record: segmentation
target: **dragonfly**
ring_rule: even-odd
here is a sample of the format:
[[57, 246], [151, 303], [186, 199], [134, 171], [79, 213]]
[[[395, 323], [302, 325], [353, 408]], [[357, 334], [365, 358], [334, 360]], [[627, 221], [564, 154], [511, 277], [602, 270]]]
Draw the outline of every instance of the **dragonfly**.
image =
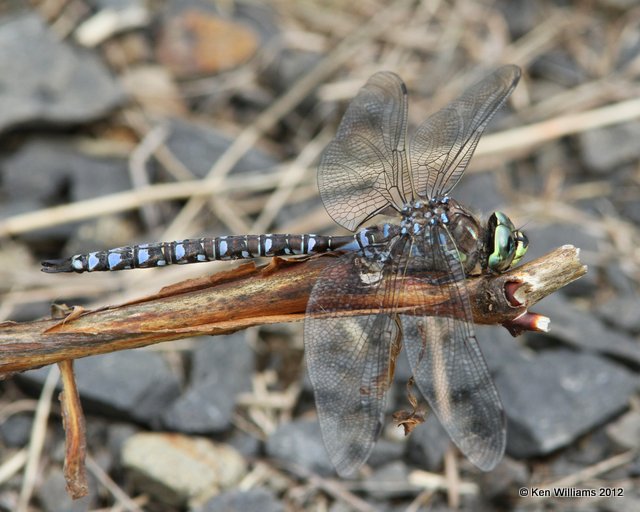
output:
[[[521, 75], [519, 67], [509, 64], [494, 71], [418, 126], [407, 148], [408, 94], [403, 80], [392, 71], [375, 72], [349, 104], [335, 136], [322, 153], [318, 168], [318, 187], [324, 207], [335, 222], [353, 233], [348, 235], [284, 234], [238, 235], [144, 244], [74, 255], [67, 259], [43, 261], [43, 272], [85, 272], [142, 268], [209, 261], [336, 252], [338, 256], [321, 272], [310, 293], [304, 323], [305, 360], [314, 391], [321, 432], [330, 459], [340, 476], [351, 476], [366, 462], [383, 428], [388, 390], [392, 383], [396, 356], [403, 345], [413, 376], [413, 382], [450, 437], [471, 463], [484, 472], [493, 469], [503, 457], [506, 441], [506, 422], [503, 406], [474, 334], [472, 310], [465, 280], [468, 276], [503, 273], [519, 263], [527, 250], [528, 239], [503, 212], [495, 211], [484, 222], [449, 195], [461, 178], [489, 121], [514, 90]], [[436, 287], [448, 300], [434, 307], [426, 291], [416, 301], [431, 308], [416, 307], [415, 314], [395, 308], [408, 280]], [[377, 307], [351, 316], [340, 313], [355, 307], [348, 301], [365, 293]], [[392, 213], [394, 220], [364, 227], [374, 216]]]

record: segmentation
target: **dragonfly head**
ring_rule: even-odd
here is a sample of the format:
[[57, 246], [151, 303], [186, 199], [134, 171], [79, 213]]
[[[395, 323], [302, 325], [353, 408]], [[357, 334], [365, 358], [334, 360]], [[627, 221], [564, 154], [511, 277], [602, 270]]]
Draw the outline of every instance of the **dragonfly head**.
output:
[[521, 261], [527, 250], [529, 242], [527, 237], [521, 231], [517, 230], [508, 216], [501, 212], [497, 211], [490, 216], [488, 223], [488, 256], [487, 265], [490, 270], [496, 272], [503, 272], [516, 265]]

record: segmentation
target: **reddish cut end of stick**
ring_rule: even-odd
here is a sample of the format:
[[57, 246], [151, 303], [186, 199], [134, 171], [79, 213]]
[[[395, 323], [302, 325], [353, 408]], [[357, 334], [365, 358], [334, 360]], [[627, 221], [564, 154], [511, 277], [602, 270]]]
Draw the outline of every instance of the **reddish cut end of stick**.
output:
[[526, 311], [526, 312], [514, 319], [504, 323], [502, 325], [515, 337], [526, 331], [548, 332], [549, 330], [550, 319], [547, 317], [539, 314]]

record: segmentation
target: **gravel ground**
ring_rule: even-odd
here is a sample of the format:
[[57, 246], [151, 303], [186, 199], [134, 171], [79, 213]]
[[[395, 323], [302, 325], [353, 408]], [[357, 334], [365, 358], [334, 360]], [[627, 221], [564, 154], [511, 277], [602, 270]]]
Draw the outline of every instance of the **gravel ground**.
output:
[[512, 338], [502, 327], [478, 327], [478, 338], [507, 413], [507, 455], [493, 471], [482, 474], [452, 444], [434, 416], [405, 437], [390, 416], [402, 405], [411, 371], [406, 360], [399, 359], [389, 399], [387, 424], [366, 466], [354, 479], [341, 479], [335, 473], [321, 439], [310, 381], [303, 364], [302, 324], [273, 324], [222, 336], [191, 338], [76, 360], [75, 373], [86, 419], [88, 496], [73, 502], [64, 487], [65, 438], [52, 366], [24, 372], [0, 382], [0, 511], [148, 510], [153, 511], [416, 511], [421, 510], [640, 511], [640, 141], [640, 6], [631, 0], [594, 0], [590, 2], [462, 1], [268, 2], [48, 0], [25, 2], [0, 1], [0, 321], [28, 322], [51, 316], [51, 303], [97, 308], [140, 298], [169, 284], [234, 268], [227, 262], [97, 275], [41, 274], [40, 260], [151, 241], [250, 233], [345, 233], [328, 217], [317, 194], [316, 169], [319, 154], [334, 135], [349, 100], [375, 71], [394, 70], [408, 84], [410, 131], [469, 85], [504, 63], [522, 67], [522, 80], [505, 107], [493, 118], [453, 196], [485, 217], [499, 208], [530, 238], [529, 261], [567, 243], [579, 247], [589, 273], [533, 308], [551, 319], [551, 331]]

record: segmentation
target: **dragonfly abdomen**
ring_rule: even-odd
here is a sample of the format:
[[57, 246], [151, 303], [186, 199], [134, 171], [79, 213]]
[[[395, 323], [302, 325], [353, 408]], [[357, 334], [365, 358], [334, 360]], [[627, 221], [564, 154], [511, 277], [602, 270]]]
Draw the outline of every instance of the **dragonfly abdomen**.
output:
[[338, 249], [355, 244], [354, 236], [326, 236], [310, 234], [297, 235], [283, 234], [264, 234], [260, 235], [245, 235], [223, 236], [212, 238], [187, 239], [178, 241], [144, 244], [75, 255], [63, 260], [43, 261], [43, 271], [51, 273], [62, 272], [76, 272], [113, 271], [140, 268], [152, 268], [175, 264], [183, 264], [223, 260], [250, 259], [258, 257], [285, 256], [320, 253]]

